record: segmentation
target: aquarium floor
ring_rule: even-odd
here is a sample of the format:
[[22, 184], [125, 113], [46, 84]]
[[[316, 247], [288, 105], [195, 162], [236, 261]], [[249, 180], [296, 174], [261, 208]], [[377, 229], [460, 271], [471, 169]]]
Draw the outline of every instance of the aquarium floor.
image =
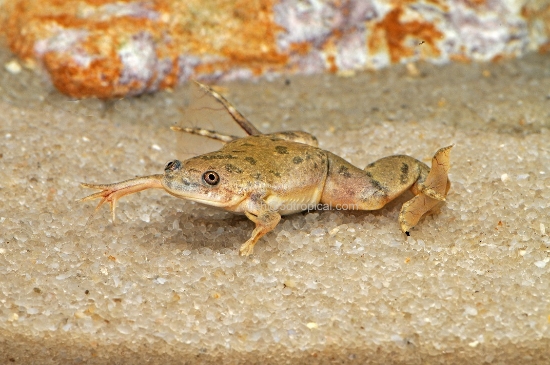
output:
[[[0, 364], [151, 364], [238, 363], [401, 364], [550, 363], [550, 57], [532, 54], [524, 59], [491, 64], [415, 65], [353, 75], [321, 75], [223, 84], [219, 90], [264, 132], [301, 129], [317, 135], [321, 146], [360, 166], [392, 154], [408, 154], [427, 162], [438, 148], [453, 144], [450, 177], [453, 186], [444, 205], [420, 222], [408, 238], [400, 232], [397, 215], [408, 194], [376, 212], [318, 211], [284, 217], [275, 229], [260, 240], [252, 257], [238, 257], [238, 249], [254, 228], [246, 218], [174, 198], [161, 191], [147, 191], [121, 199], [115, 225], [106, 206], [93, 215], [95, 204], [75, 201], [92, 192], [79, 186], [79, 182], [106, 183], [162, 172], [166, 162], [177, 157], [182, 143], [168, 127], [182, 118], [178, 91], [105, 104], [96, 100], [75, 103], [55, 94], [35, 72], [0, 72]], [[13, 57], [2, 50], [0, 57], [3, 66]]]

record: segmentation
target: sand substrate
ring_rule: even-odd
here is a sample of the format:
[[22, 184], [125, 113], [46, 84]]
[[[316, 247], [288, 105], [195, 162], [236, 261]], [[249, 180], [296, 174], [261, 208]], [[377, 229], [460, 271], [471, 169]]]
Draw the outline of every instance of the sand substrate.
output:
[[[445, 364], [510, 363], [549, 364], [550, 358], [550, 58], [534, 54], [525, 58], [492, 64], [417, 65], [419, 74], [402, 66], [348, 77], [326, 75], [222, 84], [224, 94], [264, 132], [300, 129], [318, 136], [321, 146], [360, 166], [391, 154], [408, 154], [427, 162], [438, 148], [454, 143], [450, 176], [453, 185], [445, 204], [425, 219], [406, 237], [399, 230], [397, 215], [408, 194], [376, 212], [318, 211], [284, 217], [277, 227], [259, 242], [252, 257], [238, 257], [238, 247], [248, 238], [254, 226], [247, 218], [175, 198], [157, 189], [121, 199], [115, 225], [106, 206], [90, 218], [96, 204], [74, 202], [92, 191], [81, 188], [79, 182], [104, 183], [161, 172], [166, 162], [178, 157], [178, 139], [168, 127], [182, 118], [178, 91], [107, 104], [95, 100], [75, 104], [52, 92], [34, 72], [0, 73], [0, 363], [33, 364], [79, 363], [96, 364], [265, 363]], [[2, 66], [12, 58], [3, 50]]]

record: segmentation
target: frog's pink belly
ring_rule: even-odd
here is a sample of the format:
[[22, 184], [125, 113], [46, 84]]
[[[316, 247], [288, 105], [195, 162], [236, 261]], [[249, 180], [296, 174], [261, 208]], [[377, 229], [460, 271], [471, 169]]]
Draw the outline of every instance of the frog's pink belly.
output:
[[313, 192], [313, 193], [298, 195], [294, 197], [285, 197], [271, 196], [266, 199], [266, 204], [270, 206], [271, 209], [276, 211], [282, 215], [286, 215], [304, 211], [316, 209], [320, 199], [321, 193], [316, 191]]

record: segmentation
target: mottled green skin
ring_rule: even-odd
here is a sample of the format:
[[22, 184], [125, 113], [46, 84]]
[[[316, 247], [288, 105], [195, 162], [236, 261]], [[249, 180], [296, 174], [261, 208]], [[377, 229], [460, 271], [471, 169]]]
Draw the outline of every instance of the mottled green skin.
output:
[[[250, 255], [257, 240], [277, 225], [281, 215], [295, 213], [319, 204], [350, 209], [372, 210], [382, 208], [385, 204], [409, 189], [418, 194], [429, 171], [429, 167], [412, 157], [400, 155], [387, 157], [367, 166], [365, 170], [360, 169], [341, 158], [316, 146], [316, 140], [312, 135], [309, 140], [306, 133], [286, 133], [250, 136], [227, 143], [222, 149], [181, 162], [177, 169], [167, 169], [161, 183], [167, 192], [175, 196], [223, 208], [233, 212], [244, 213], [258, 225], [250, 240], [241, 247], [241, 254]], [[219, 182], [214, 185], [205, 182], [204, 175], [208, 172], [215, 172], [219, 177]]]
[[[248, 136], [229, 143], [218, 151], [195, 157], [182, 162], [181, 168], [176, 171], [167, 171], [162, 182], [167, 191], [175, 196], [216, 206], [235, 212], [250, 212], [257, 213], [261, 207], [269, 204], [273, 210], [278, 210], [277, 205], [288, 203], [317, 203], [321, 196], [328, 170], [327, 152], [307, 144], [293, 142], [270, 135]], [[217, 185], [210, 185], [203, 180], [203, 174], [208, 171], [215, 171], [221, 179]], [[282, 215], [297, 212], [295, 211], [282, 211]]]
[[[327, 204], [332, 206], [344, 204], [364, 210], [378, 209], [410, 187], [417, 181], [423, 181], [429, 170], [426, 165], [408, 156], [392, 156], [369, 165], [366, 170], [361, 170], [338, 156], [314, 146], [292, 141], [293, 135], [274, 134], [251, 136], [236, 140], [227, 144], [220, 150], [192, 158], [181, 163], [181, 167], [175, 171], [167, 170], [162, 181], [163, 185], [168, 192], [178, 197], [220, 207], [233, 212], [258, 212], [259, 206], [267, 205], [282, 215], [294, 213], [305, 209], [285, 210], [289, 205], [308, 205]], [[220, 182], [212, 187], [203, 180], [203, 174], [208, 171], [214, 171], [220, 176]]]

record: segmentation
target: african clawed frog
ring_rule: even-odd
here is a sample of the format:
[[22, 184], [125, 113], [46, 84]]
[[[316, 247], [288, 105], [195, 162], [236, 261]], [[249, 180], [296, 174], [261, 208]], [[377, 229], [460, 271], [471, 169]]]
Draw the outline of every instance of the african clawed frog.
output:
[[80, 200], [101, 199], [96, 210], [106, 202], [110, 203], [114, 221], [116, 202], [120, 197], [150, 188], [160, 188], [177, 197], [221, 208], [236, 213], [244, 213], [256, 226], [250, 238], [240, 248], [241, 255], [250, 255], [257, 241], [276, 226], [283, 215], [304, 211], [318, 204], [362, 210], [377, 210], [407, 190], [411, 190], [415, 197], [403, 204], [399, 217], [402, 231], [407, 234], [420, 218], [440, 201], [444, 201], [450, 186], [448, 178], [450, 146], [438, 150], [432, 160], [432, 168], [413, 158], [405, 155], [388, 156], [370, 164], [364, 169], [358, 168], [332, 153], [317, 147], [317, 139], [308, 133], [299, 131], [262, 134], [228, 102], [220, 95], [208, 87], [199, 85], [206, 91], [214, 96], [249, 135], [243, 138], [234, 137], [196, 128], [172, 128], [189, 133], [199, 134], [226, 142], [225, 146], [217, 151], [201, 155], [184, 161], [174, 160], [165, 165], [164, 174], [152, 175], [104, 185], [81, 184], [82, 186], [102, 190]]

